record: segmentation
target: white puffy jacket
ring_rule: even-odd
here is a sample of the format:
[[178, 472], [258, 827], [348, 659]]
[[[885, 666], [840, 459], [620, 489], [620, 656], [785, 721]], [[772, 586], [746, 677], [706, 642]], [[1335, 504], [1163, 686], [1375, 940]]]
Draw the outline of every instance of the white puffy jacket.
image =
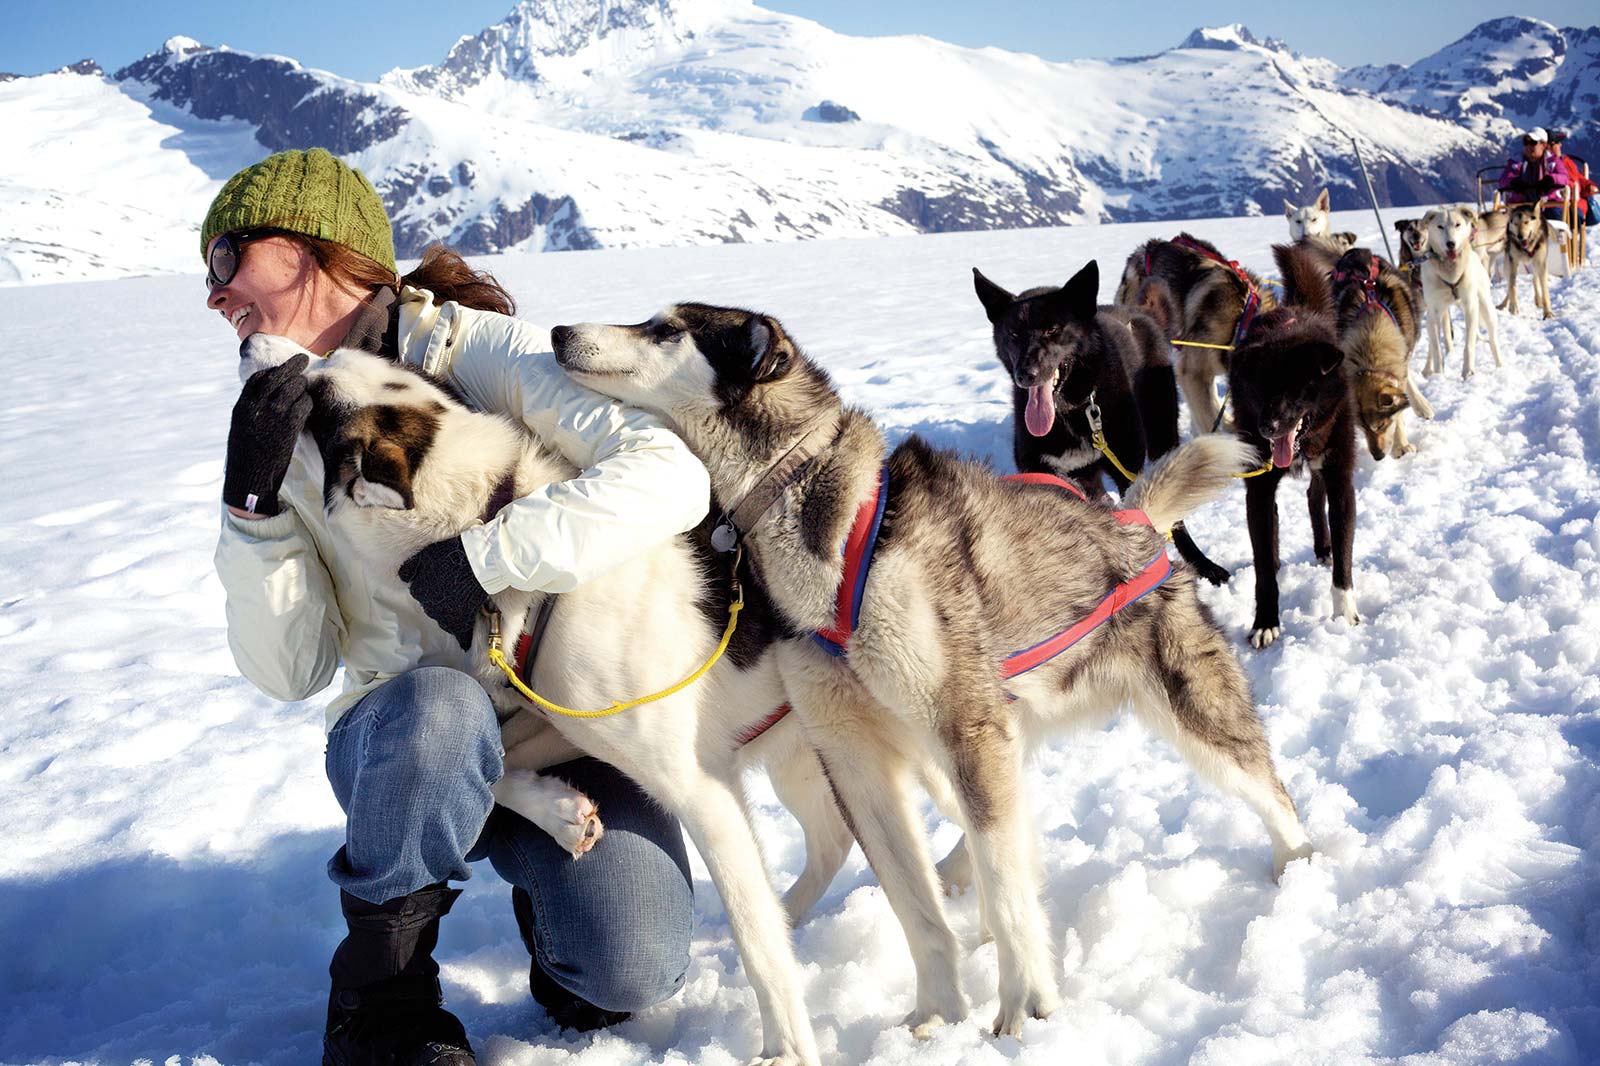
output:
[[[476, 409], [517, 416], [583, 473], [512, 503], [490, 522], [467, 529], [461, 537], [473, 571], [491, 594], [509, 588], [563, 592], [599, 576], [645, 548], [697, 525], [709, 506], [709, 475], [681, 441], [649, 413], [620, 405], [575, 383], [556, 365], [544, 332], [518, 318], [436, 302], [428, 291], [406, 288], [399, 297], [400, 358], [451, 382]], [[342, 659], [346, 688], [327, 708], [327, 727], [371, 689], [417, 665], [470, 666], [457, 641], [437, 626], [407, 594], [371, 589], [353, 552], [339, 553], [322, 511], [322, 459], [313, 443], [302, 434], [279, 497], [285, 508], [269, 519], [239, 520], [224, 508], [215, 565], [226, 592], [229, 643], [239, 670], [262, 691], [282, 701], [302, 700], [327, 687]]]

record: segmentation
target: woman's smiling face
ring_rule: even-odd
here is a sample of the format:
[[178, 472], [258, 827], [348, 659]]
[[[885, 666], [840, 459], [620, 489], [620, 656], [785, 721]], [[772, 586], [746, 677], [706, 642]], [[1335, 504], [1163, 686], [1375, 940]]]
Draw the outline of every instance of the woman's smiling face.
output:
[[288, 338], [313, 351], [325, 351], [328, 345], [326, 333], [349, 312], [354, 296], [335, 285], [306, 246], [290, 237], [273, 235], [250, 241], [241, 247], [235, 274], [225, 285], [208, 285], [207, 306], [223, 315], [241, 341], [253, 333], [262, 332]]

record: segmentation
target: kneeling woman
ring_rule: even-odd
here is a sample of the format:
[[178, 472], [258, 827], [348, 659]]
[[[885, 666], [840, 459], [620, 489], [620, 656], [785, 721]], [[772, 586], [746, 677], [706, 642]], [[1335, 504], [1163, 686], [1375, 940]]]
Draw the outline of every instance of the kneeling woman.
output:
[[396, 603], [372, 598], [353, 555], [343, 558], [324, 521], [320, 456], [301, 433], [311, 409], [298, 361], [252, 375], [234, 409], [227, 450], [217, 570], [226, 589], [229, 642], [241, 672], [262, 691], [281, 700], [302, 700], [326, 687], [342, 661], [346, 690], [329, 704], [326, 772], [347, 818], [346, 842], [329, 861], [349, 930], [333, 954], [324, 1063], [459, 1066], [476, 1061], [463, 1028], [443, 1007], [432, 950], [470, 862], [486, 857], [513, 889], [514, 912], [530, 952], [532, 992], [562, 1026], [594, 1028], [673, 995], [686, 973], [693, 899], [679, 826], [613, 768], [586, 758], [549, 769], [594, 799], [605, 814], [606, 834], [580, 862], [523, 818], [493, 804], [490, 788], [502, 772], [499, 728], [489, 697], [464, 670], [475, 616], [489, 594], [508, 588], [564, 592], [700, 521], [709, 502], [708, 478], [698, 461], [659, 421], [577, 386], [555, 364], [542, 333], [512, 317], [514, 302], [493, 278], [437, 247], [404, 279], [396, 273], [391, 227], [380, 199], [363, 176], [322, 149], [276, 154], [230, 178], [211, 205], [201, 232], [210, 306], [225, 318], [241, 340], [256, 331], [285, 336], [316, 353], [353, 346], [424, 368], [453, 385], [475, 407], [520, 418], [583, 473], [511, 504], [483, 524], [420, 552], [401, 568], [412, 597]]

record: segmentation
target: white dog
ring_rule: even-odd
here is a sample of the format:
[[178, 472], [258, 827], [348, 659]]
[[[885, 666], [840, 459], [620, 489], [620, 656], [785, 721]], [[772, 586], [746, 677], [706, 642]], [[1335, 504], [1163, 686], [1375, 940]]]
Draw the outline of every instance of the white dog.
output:
[[1323, 188], [1312, 205], [1298, 206], [1285, 199], [1283, 203], [1289, 227], [1291, 242], [1297, 243], [1310, 237], [1322, 237], [1326, 238], [1330, 236], [1330, 198], [1328, 188]]
[[1429, 356], [1423, 372], [1429, 376], [1443, 372], [1450, 306], [1460, 303], [1464, 317], [1463, 378], [1470, 378], [1475, 372], [1474, 361], [1478, 327], [1487, 329], [1489, 345], [1497, 367], [1503, 366], [1489, 273], [1473, 244], [1478, 217], [1472, 208], [1460, 205], [1429, 210], [1421, 222], [1427, 238], [1427, 251], [1420, 266], [1427, 321]]

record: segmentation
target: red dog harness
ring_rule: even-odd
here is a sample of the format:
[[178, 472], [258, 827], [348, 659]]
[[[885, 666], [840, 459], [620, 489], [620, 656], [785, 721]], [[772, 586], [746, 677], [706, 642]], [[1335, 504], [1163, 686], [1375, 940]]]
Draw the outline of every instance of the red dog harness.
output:
[[[835, 657], [846, 657], [850, 637], [857, 627], [863, 591], [886, 505], [888, 472], [885, 464], [872, 496], [863, 502], [842, 547], [845, 569], [836, 596], [835, 619], [831, 626], [812, 635], [818, 645]], [[1164, 548], [1133, 579], [1116, 585], [1087, 617], [1043, 641], [1009, 655], [999, 664], [998, 675], [1003, 681], [1035, 669], [1069, 649], [1109, 619], [1163, 583], [1171, 574], [1171, 563]], [[793, 708], [788, 702], [742, 732], [735, 740], [735, 748], [747, 745], [784, 719]], [[1059, 487], [1086, 501], [1086, 496], [1076, 485], [1047, 473], [1007, 474], [1002, 480]], [[1118, 523], [1152, 525], [1144, 511], [1130, 509], [1114, 512]]]
[[[1227, 267], [1246, 286], [1247, 294], [1242, 312], [1236, 326], [1231, 343], [1234, 348], [1239, 347], [1259, 308], [1260, 299], [1256, 283], [1237, 261], [1224, 259], [1220, 254], [1198, 243], [1179, 235], [1171, 243]], [[1146, 261], [1146, 273], [1149, 269], [1147, 252]]]
[[[882, 520], [887, 494], [887, 466], [883, 467], [875, 493], [862, 504], [842, 549], [845, 572], [837, 593], [834, 625], [812, 635], [818, 645], [836, 657], [847, 656], [849, 639], [857, 627], [863, 590]], [[1116, 585], [1087, 617], [1041, 642], [1010, 654], [999, 664], [998, 677], [1006, 680], [1036, 668], [1072, 647], [1107, 620], [1164, 582], [1171, 573], [1171, 564], [1164, 547], [1133, 579]], [[1002, 480], [1062, 488], [1086, 501], [1086, 495], [1074, 484], [1049, 474], [1027, 473], [1005, 476]], [[1151, 525], [1148, 516], [1138, 509], [1114, 512], [1119, 523]]]
[[1384, 312], [1398, 328], [1399, 324], [1392, 309], [1377, 295], [1376, 282], [1380, 273], [1378, 260], [1374, 258], [1370, 263], [1367, 275], [1363, 277], [1357, 273], [1337, 270], [1332, 271], [1330, 275], [1331, 280], [1338, 284], [1353, 279], [1362, 285], [1365, 301], [1356, 314], [1357, 319], [1375, 306]]

